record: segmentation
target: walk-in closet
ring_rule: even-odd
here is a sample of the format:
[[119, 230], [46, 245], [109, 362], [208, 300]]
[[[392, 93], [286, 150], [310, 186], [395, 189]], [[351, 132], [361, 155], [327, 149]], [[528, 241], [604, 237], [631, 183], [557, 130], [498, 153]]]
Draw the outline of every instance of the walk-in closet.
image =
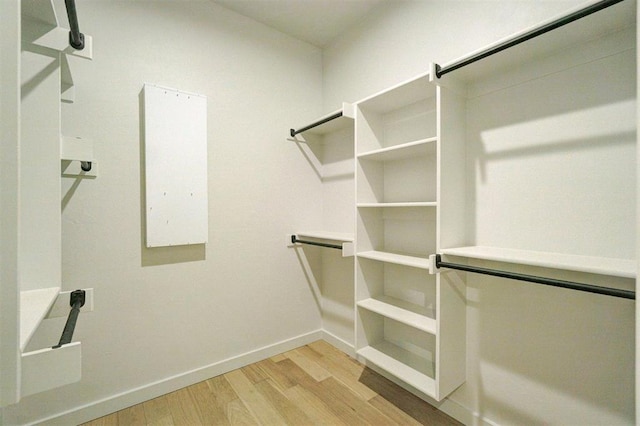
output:
[[375, 0], [159, 0], [4, 0], [0, 2], [0, 190], [0, 425], [231, 424], [628, 425], [638, 423], [636, 309], [638, 234], [638, 10], [636, 0], [427, 0], [405, 1]]

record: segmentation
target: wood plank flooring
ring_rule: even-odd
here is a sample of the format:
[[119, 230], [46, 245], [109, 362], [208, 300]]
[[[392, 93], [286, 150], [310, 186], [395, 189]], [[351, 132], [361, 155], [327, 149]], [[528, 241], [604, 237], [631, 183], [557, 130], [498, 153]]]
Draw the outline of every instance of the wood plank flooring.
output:
[[311, 344], [204, 381], [174, 392], [89, 422], [85, 426], [128, 425], [347, 425], [460, 425], [460, 423], [369, 369], [324, 341], [318, 341]]

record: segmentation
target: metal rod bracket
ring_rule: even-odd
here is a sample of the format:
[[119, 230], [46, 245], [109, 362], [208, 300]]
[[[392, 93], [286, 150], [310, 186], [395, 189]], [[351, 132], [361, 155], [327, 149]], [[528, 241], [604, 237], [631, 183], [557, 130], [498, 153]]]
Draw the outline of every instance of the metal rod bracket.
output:
[[81, 307], [84, 306], [86, 298], [86, 292], [83, 290], [76, 290], [70, 293], [70, 304], [71, 308], [61, 336], [58, 344], [52, 347], [53, 350], [71, 342]]

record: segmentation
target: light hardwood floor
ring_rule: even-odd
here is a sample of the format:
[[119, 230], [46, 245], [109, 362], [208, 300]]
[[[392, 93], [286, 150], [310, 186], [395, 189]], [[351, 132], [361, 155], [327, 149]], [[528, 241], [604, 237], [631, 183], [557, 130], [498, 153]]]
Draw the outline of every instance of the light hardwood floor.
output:
[[318, 341], [311, 344], [204, 381], [174, 392], [84, 424], [88, 426], [117, 425], [310, 425], [314, 424], [333, 425], [461, 425], [458, 422], [364, 366], [324, 341]]

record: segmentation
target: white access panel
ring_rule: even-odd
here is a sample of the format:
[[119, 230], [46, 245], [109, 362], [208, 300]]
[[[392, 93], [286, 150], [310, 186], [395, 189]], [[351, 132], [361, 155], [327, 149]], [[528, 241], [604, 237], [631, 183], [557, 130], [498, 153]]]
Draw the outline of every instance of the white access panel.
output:
[[208, 234], [207, 157], [207, 98], [204, 96], [149, 84], [144, 84], [144, 105], [146, 201], [146, 247], [156, 247], [206, 243]]

